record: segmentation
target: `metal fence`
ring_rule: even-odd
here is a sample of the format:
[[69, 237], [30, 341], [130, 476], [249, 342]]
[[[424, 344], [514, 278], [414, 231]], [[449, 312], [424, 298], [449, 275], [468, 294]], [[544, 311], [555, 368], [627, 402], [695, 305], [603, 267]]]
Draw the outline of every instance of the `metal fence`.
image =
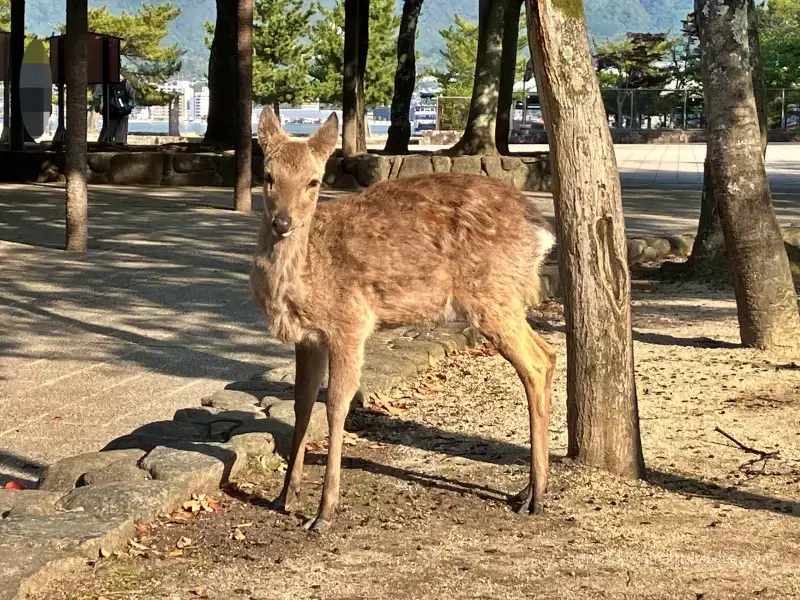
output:
[[[648, 88], [624, 89], [605, 88], [601, 92], [610, 128], [624, 130], [647, 130], [670, 129], [703, 130], [706, 126], [703, 93], [701, 89], [659, 89]], [[800, 89], [767, 89], [768, 124], [770, 129], [795, 129], [800, 122]], [[436, 103], [437, 119], [437, 130], [463, 130], [468, 119], [470, 99], [466, 97], [455, 97], [439, 96]], [[520, 97], [515, 101], [512, 113], [512, 132], [544, 127], [537, 94], [530, 94], [525, 104]]]

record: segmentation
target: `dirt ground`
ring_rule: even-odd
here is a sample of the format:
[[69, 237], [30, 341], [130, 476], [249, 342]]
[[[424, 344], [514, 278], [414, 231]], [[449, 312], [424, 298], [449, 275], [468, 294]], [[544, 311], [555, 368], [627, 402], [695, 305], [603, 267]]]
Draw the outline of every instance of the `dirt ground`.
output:
[[[346, 599], [422, 598], [679, 599], [800, 598], [800, 370], [797, 358], [771, 357], [739, 347], [735, 305], [729, 293], [690, 284], [636, 283], [634, 297], [635, 356], [643, 443], [649, 482], [622, 481], [573, 463], [566, 456], [564, 333], [559, 305], [553, 304], [532, 315], [532, 323], [560, 351], [551, 430], [552, 474], [545, 513], [537, 517], [517, 515], [508, 508], [508, 495], [523, 487], [527, 476], [528, 426], [521, 385], [511, 367], [489, 349], [451, 357], [432, 372], [391, 393], [384, 410], [351, 414], [347, 429], [354, 434], [345, 449], [342, 505], [332, 531], [321, 537], [307, 533], [301, 525], [316, 511], [323, 476], [324, 448], [314, 448], [309, 455], [305, 487], [294, 515], [280, 515], [265, 508], [263, 499], [276, 495], [282, 479], [280, 465], [254, 465], [238, 489], [221, 496], [221, 510], [187, 519], [171, 518], [143, 528], [129, 552], [89, 564], [37, 596], [37, 600], [94, 599]], [[765, 461], [745, 452], [714, 430], [717, 426], [751, 448], [780, 454]]]

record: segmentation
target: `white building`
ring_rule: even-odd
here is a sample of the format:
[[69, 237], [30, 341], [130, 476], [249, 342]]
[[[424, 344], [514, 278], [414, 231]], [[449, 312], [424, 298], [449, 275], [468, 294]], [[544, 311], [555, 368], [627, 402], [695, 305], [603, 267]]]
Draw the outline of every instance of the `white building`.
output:
[[200, 120], [208, 118], [209, 106], [209, 88], [206, 86], [202, 86], [199, 90], [195, 90], [188, 103], [189, 107], [188, 113], [190, 118], [194, 120]]

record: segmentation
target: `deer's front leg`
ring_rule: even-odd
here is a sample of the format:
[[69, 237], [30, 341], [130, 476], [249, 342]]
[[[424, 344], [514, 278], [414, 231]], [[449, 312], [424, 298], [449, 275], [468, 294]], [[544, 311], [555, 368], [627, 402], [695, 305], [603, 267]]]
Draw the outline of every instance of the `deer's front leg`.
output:
[[327, 366], [328, 354], [327, 348], [321, 345], [305, 343], [297, 343], [296, 348], [296, 373], [294, 394], [295, 398], [295, 427], [293, 433], [293, 441], [283, 488], [279, 496], [273, 502], [273, 509], [285, 511], [295, 496], [301, 484], [303, 471], [307, 429], [314, 404], [317, 400], [320, 387], [324, 379]]
[[341, 459], [345, 419], [349, 410], [350, 403], [358, 388], [363, 357], [364, 339], [355, 340], [338, 340], [330, 345], [329, 372], [329, 381], [327, 411], [329, 434], [328, 455], [321, 502], [316, 518], [310, 526], [311, 531], [324, 532], [330, 524], [339, 500]]

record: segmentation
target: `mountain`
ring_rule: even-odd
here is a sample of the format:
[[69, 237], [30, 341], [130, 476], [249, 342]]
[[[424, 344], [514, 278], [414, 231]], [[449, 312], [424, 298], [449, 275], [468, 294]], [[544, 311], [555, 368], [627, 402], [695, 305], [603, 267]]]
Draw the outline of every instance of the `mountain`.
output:
[[[607, 37], [618, 37], [628, 32], [661, 32], [670, 30], [673, 35], [680, 34], [681, 22], [692, 9], [693, 0], [584, 0], [590, 36], [600, 39]], [[183, 11], [172, 30], [169, 41], [177, 41], [187, 52], [184, 64], [184, 76], [198, 76], [204, 74], [207, 64], [207, 51], [203, 43], [204, 22], [215, 18], [215, 0], [171, 0]], [[417, 46], [421, 54], [420, 66], [438, 66], [442, 61], [440, 51], [443, 45], [439, 30], [450, 27], [454, 13], [477, 22], [478, 0], [425, 0], [420, 20]], [[40, 35], [49, 35], [65, 20], [64, 3], [50, 0], [26, 0], [26, 23], [31, 30]], [[113, 12], [124, 11], [135, 12], [143, 0], [89, 0], [89, 7], [109, 6]], [[398, 0], [398, 12], [402, 11], [402, 0]], [[332, 5], [334, 0], [323, 0], [323, 4]]]

